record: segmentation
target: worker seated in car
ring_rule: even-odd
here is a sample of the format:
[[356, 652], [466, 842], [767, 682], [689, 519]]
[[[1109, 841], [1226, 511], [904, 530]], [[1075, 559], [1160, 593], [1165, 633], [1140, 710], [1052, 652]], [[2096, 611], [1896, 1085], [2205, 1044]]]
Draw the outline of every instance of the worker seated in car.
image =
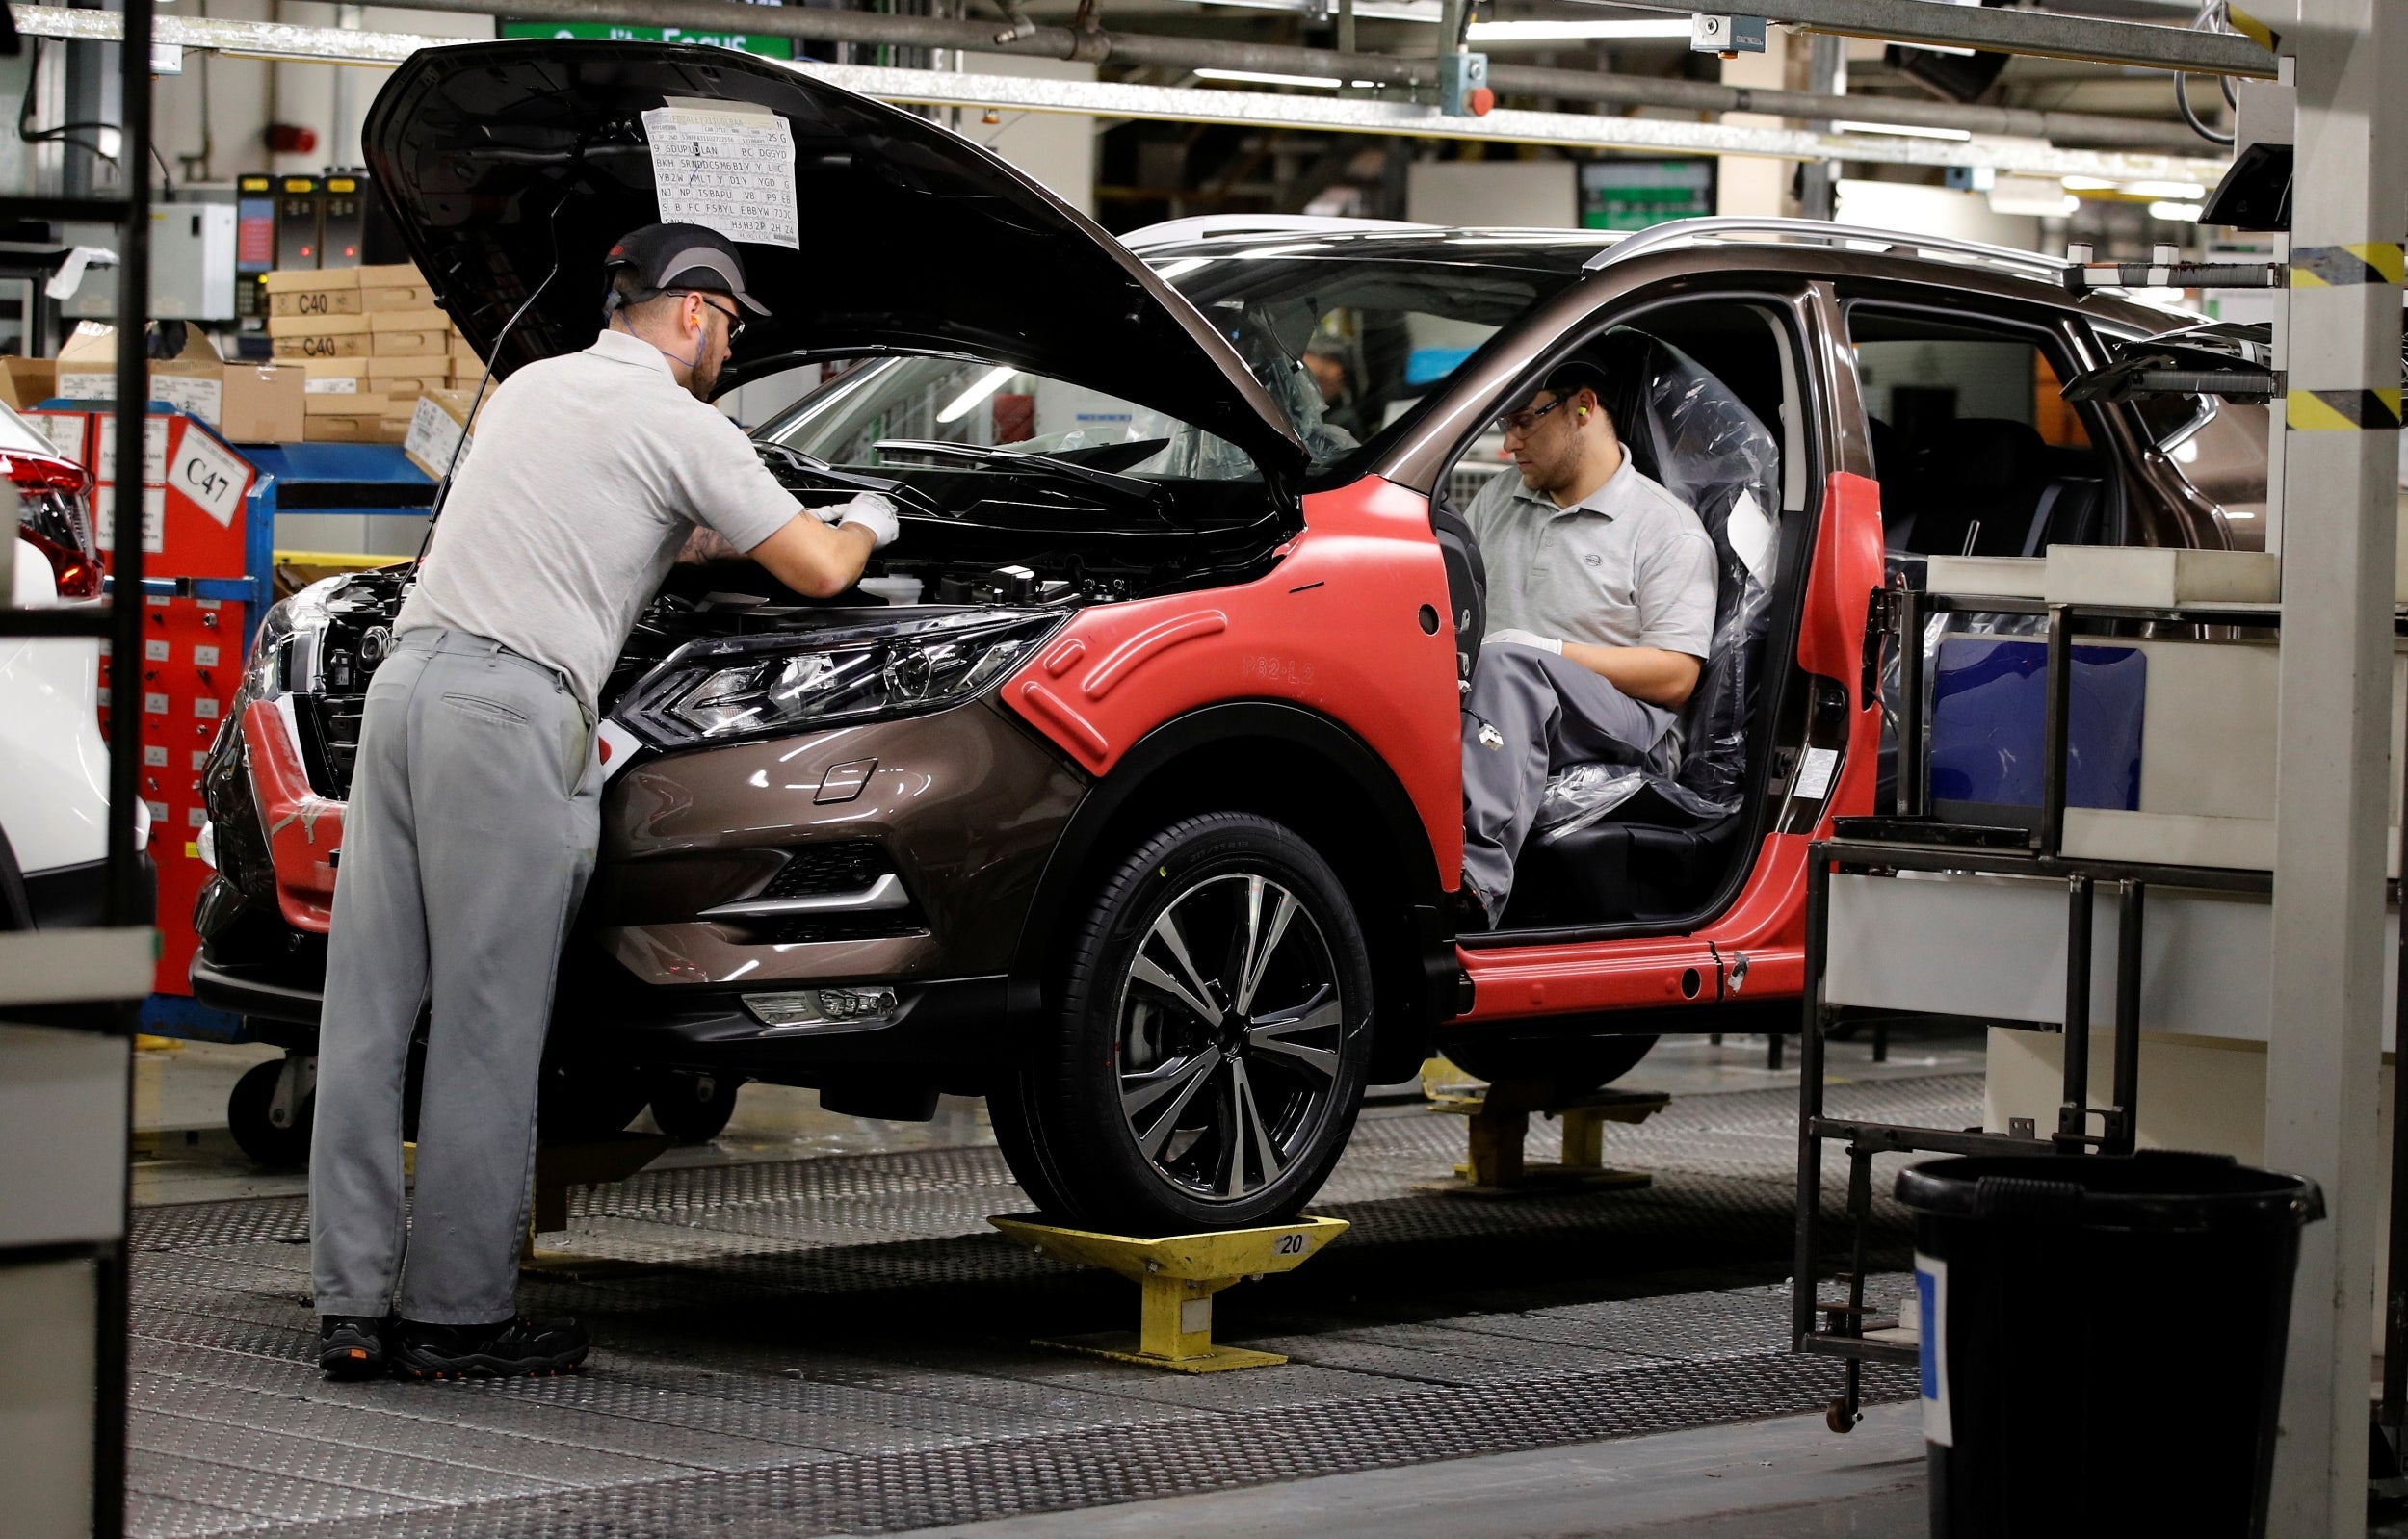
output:
[[1549, 773], [1576, 763], [1607, 763], [1667, 773], [1679, 759], [1678, 713], [1697, 684], [1715, 622], [1714, 547], [1693, 510], [1633, 465], [1605, 400], [1611, 382], [1595, 365], [1575, 362], [1555, 368], [1536, 391], [1504, 417], [1505, 448], [1519, 474], [1499, 474], [1475, 497], [1466, 514], [1485, 561], [1487, 624], [1463, 716], [1465, 826], [1463, 924], [1491, 928], [1502, 919], [1511, 888], [1515, 858], [1540, 809]]

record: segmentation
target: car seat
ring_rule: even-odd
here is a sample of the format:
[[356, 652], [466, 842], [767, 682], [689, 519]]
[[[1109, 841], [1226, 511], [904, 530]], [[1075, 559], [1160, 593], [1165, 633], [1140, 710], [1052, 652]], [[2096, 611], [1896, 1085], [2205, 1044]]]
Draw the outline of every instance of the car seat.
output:
[[1588, 353], [1618, 384], [1609, 407], [1636, 467], [1691, 506], [1715, 548], [1717, 577], [1716, 624], [1707, 659], [1679, 720], [1683, 752], [1669, 774], [1597, 764], [1570, 766], [1551, 776], [1539, 819], [1518, 858], [1515, 890], [1504, 922], [1511, 926], [1650, 917], [1685, 912], [1704, 901], [1724, 873], [1740, 838], [1750, 723], [1755, 714], [1778, 549], [1780, 466], [1777, 440], [1727, 386], [1668, 343], [1630, 328], [1615, 328]]
[[1893, 527], [1890, 548], [1930, 555], [2037, 557], [2052, 543], [2094, 543], [2106, 496], [2095, 455], [2085, 450], [2052, 449], [2030, 425], [2009, 419], [1967, 418], [1942, 424], [1905, 456], [1898, 474], [1882, 476], [1886, 517]]

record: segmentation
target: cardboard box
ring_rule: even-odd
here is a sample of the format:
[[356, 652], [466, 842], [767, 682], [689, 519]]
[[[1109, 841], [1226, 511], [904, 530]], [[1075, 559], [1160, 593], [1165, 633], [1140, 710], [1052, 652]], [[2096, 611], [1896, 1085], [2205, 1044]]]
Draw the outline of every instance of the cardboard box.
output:
[[380, 416], [317, 415], [306, 418], [304, 442], [402, 443], [409, 427], [406, 419]]
[[391, 377], [366, 381], [373, 392], [397, 402], [405, 413], [414, 408], [415, 398], [429, 389], [448, 389], [453, 387], [448, 375]]
[[370, 318], [362, 314], [290, 315], [271, 315], [267, 322], [267, 331], [272, 338], [362, 334], [371, 331]]
[[354, 286], [291, 289], [268, 292], [269, 319], [360, 313], [364, 308], [362, 292]]
[[362, 365], [363, 377], [373, 379], [448, 375], [448, 361], [443, 355], [391, 355], [379, 353], [371, 355]]
[[440, 360], [448, 355], [444, 333], [437, 330], [388, 330], [375, 333], [369, 340], [372, 345], [367, 352], [376, 356], [419, 358]]
[[[273, 357], [280, 361], [289, 361], [365, 358], [371, 351], [372, 336], [363, 330], [331, 334], [318, 333], [271, 337]], [[351, 317], [344, 319], [359, 320], [363, 317]]]
[[287, 366], [230, 363], [224, 366], [222, 414], [218, 426], [222, 436], [239, 443], [275, 443], [301, 440], [303, 436], [305, 377], [302, 369]]
[[451, 323], [446, 312], [429, 305], [416, 308], [381, 310], [369, 316], [370, 329], [375, 332], [403, 331], [432, 331], [448, 335]]
[[411, 263], [366, 265], [351, 270], [358, 286], [363, 289], [423, 287], [428, 283], [422, 273]]
[[446, 474], [456, 456], [465, 458], [465, 449], [460, 447], [473, 404], [472, 393], [465, 390], [429, 390], [419, 397], [403, 442], [406, 455], [424, 474], [438, 481]]
[[361, 269], [300, 269], [271, 271], [260, 275], [261, 287], [270, 294], [314, 290], [354, 289], [358, 287]]
[[363, 311], [370, 313], [433, 310], [435, 306], [433, 292], [429, 285], [419, 284], [364, 288], [358, 291]]
[[57, 365], [55, 360], [8, 356], [0, 359], [0, 392], [4, 392], [11, 407], [20, 409], [30, 408], [57, 394]]
[[[183, 334], [180, 352], [175, 356], [150, 360], [149, 399], [161, 401], [215, 426], [221, 419], [225, 367], [212, 343], [200, 329], [172, 323]], [[62, 347], [57, 360], [56, 394], [68, 399], [107, 401], [116, 399], [116, 327], [100, 323], [81, 322]], [[152, 337], [154, 349], [161, 337], [173, 334], [165, 330]]]
[[313, 393], [304, 397], [304, 414], [309, 417], [326, 416], [380, 416], [406, 415], [411, 402], [397, 399], [380, 392], [356, 391], [341, 393]]

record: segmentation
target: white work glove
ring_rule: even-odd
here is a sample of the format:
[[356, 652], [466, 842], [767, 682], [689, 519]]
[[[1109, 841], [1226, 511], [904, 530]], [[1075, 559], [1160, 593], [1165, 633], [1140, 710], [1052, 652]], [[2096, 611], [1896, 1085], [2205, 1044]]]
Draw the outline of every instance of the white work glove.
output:
[[864, 528], [874, 535], [874, 549], [882, 548], [896, 539], [899, 533], [898, 515], [893, 502], [882, 494], [861, 493], [845, 503], [812, 509], [813, 513], [833, 528], [851, 523]]
[[1530, 631], [1514, 628], [1507, 628], [1488, 633], [1483, 639], [1483, 645], [1502, 643], [1513, 643], [1536, 648], [1557, 656], [1563, 655], [1564, 644], [1562, 640], [1542, 637]]

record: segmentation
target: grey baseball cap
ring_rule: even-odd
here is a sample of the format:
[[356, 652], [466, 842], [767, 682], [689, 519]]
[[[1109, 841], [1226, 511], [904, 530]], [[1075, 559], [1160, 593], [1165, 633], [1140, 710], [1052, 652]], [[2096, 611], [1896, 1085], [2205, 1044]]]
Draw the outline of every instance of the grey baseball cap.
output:
[[714, 230], [693, 223], [653, 223], [630, 231], [612, 247], [604, 261], [606, 274], [623, 266], [635, 269], [645, 292], [638, 298], [646, 300], [663, 293], [691, 290], [727, 294], [755, 314], [766, 317], [772, 313], [746, 290], [744, 263], [734, 244]]

